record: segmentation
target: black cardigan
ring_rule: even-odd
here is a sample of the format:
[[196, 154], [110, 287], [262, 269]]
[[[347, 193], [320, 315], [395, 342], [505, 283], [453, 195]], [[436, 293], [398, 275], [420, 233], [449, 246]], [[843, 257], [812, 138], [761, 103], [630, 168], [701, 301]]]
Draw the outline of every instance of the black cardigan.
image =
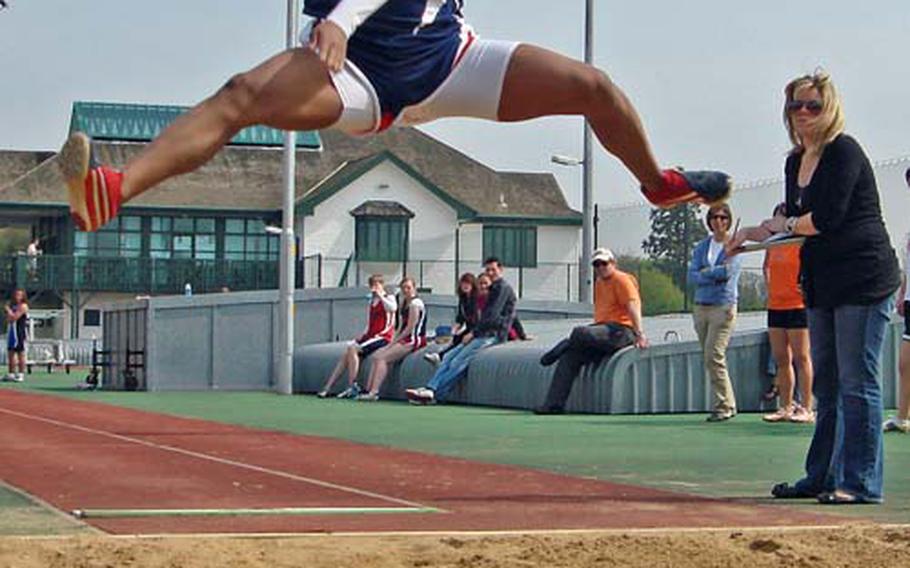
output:
[[844, 305], [871, 305], [894, 293], [900, 284], [900, 271], [897, 258], [882, 218], [879, 195], [871, 164], [859, 144], [850, 136], [841, 134], [824, 148], [817, 167], [809, 184], [804, 189], [798, 186], [798, 173], [803, 152], [794, 152], [787, 159], [785, 169], [787, 214], [793, 216], [811, 212], [813, 221], [820, 234], [808, 237], [801, 250], [801, 281], [807, 306], [829, 308]]

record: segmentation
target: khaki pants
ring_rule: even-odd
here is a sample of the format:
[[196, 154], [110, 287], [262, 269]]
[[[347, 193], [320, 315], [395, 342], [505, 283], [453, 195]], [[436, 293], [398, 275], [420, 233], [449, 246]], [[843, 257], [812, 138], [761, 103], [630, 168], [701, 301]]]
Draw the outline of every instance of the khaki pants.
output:
[[713, 408], [715, 412], [736, 412], [736, 403], [732, 385], [727, 369], [726, 358], [726, 352], [734, 327], [737, 313], [735, 305], [719, 305], [715, 306], [701, 305], [695, 305], [693, 313], [694, 324], [703, 352], [704, 368], [711, 382], [713, 390]]

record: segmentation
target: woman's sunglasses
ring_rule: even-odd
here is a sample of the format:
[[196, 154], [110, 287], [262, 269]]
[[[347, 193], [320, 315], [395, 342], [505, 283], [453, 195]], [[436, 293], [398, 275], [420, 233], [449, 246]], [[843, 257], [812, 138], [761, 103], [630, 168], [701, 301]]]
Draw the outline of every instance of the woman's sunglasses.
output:
[[821, 113], [823, 106], [822, 102], [818, 100], [794, 100], [787, 103], [786, 106], [788, 113], [795, 113], [804, 108], [810, 113], [814, 115]]
[[717, 219], [722, 220], [729, 221], [730, 217], [726, 215], [710, 215], [708, 218], [709, 221]]

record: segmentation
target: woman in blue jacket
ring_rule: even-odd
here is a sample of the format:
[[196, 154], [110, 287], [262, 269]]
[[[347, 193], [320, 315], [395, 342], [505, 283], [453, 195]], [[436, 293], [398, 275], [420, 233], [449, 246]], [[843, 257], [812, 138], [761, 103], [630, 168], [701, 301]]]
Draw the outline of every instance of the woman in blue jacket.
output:
[[710, 207], [705, 220], [712, 233], [695, 247], [689, 269], [689, 283], [695, 285], [695, 304], [693, 312], [694, 325], [702, 347], [705, 369], [711, 381], [713, 392], [713, 413], [706, 419], [710, 422], [723, 422], [736, 415], [736, 402], [726, 363], [726, 350], [734, 329], [737, 310], [738, 284], [741, 268], [741, 260], [739, 256], [728, 257], [724, 249], [731, 236], [733, 216], [729, 206], [724, 203]]

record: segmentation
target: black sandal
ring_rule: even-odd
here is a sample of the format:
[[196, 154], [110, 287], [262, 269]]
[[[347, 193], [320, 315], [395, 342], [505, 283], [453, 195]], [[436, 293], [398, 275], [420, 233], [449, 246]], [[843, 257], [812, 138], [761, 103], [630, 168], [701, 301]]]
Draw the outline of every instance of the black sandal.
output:
[[777, 384], [772, 384], [767, 391], [763, 392], [762, 398], [766, 401], [771, 401], [779, 396], [779, 390]]
[[772, 496], [779, 499], [803, 499], [821, 497], [817, 494], [798, 489], [795, 485], [791, 485], [788, 483], [784, 482], [774, 485], [771, 491]]

